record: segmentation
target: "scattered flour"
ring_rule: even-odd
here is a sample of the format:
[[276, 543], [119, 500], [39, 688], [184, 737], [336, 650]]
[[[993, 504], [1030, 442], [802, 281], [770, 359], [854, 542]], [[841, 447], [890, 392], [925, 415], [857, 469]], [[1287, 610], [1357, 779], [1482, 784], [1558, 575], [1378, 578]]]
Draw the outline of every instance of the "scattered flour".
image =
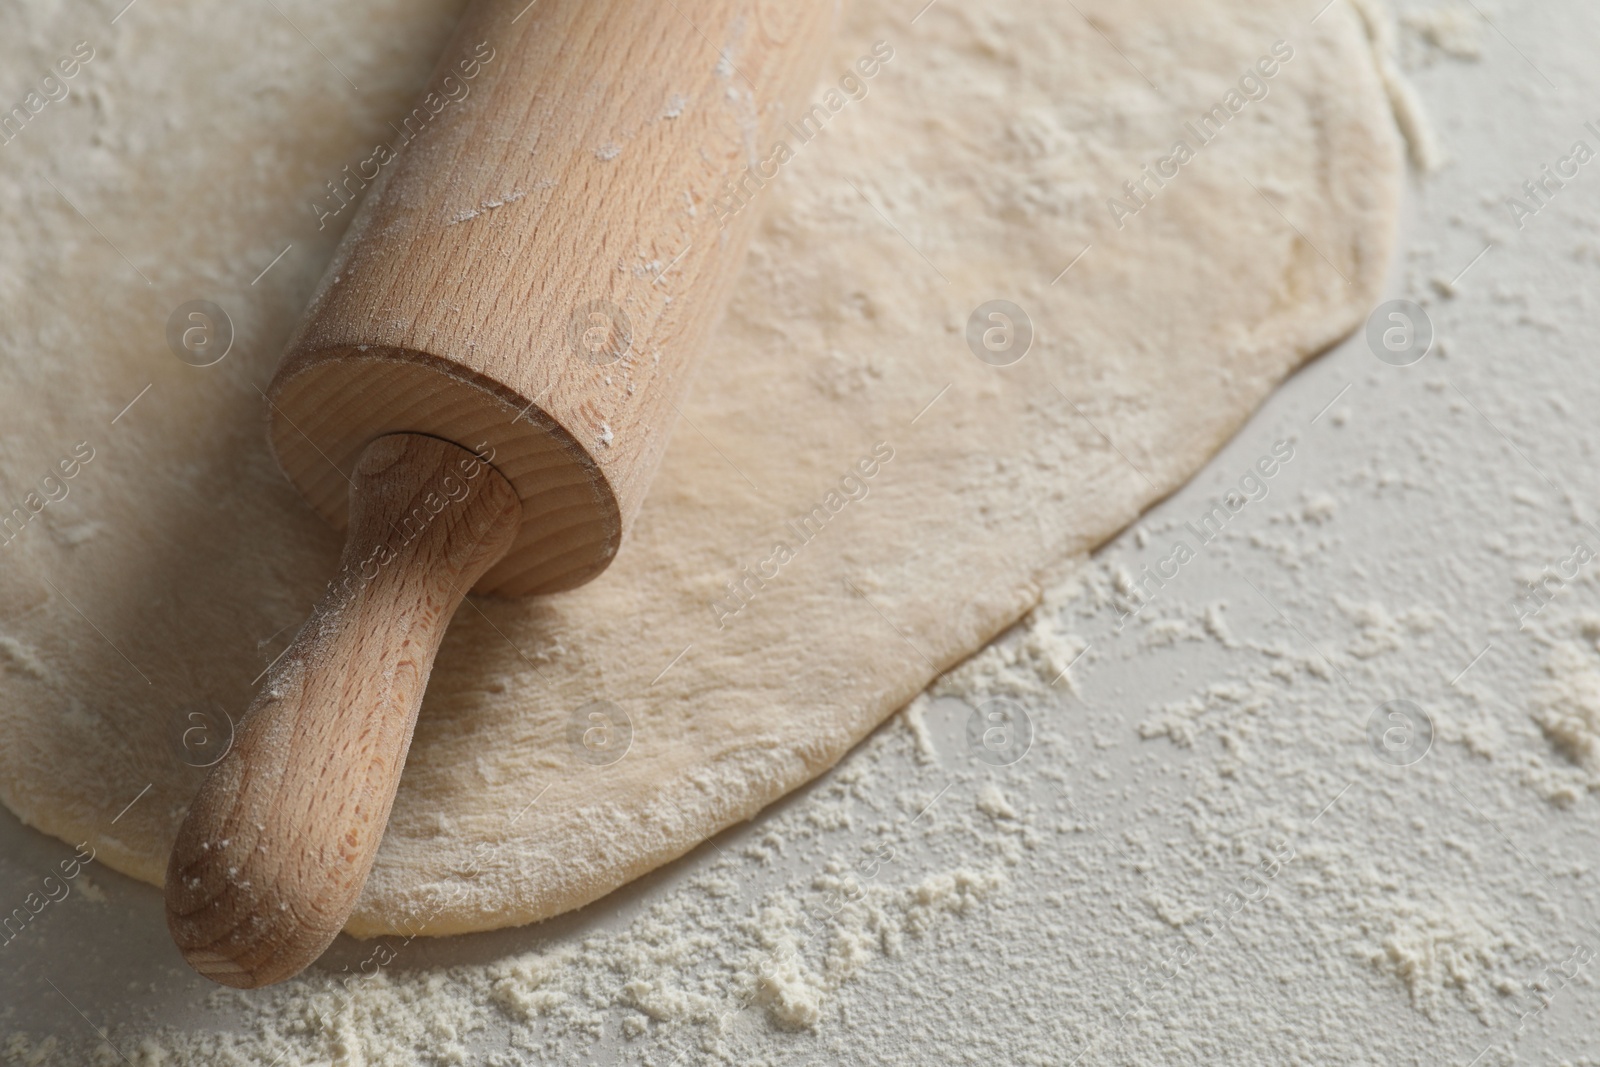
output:
[[462, 211], [451, 218], [448, 225], [454, 225], [477, 218], [482, 215], [493, 210], [519, 201], [525, 198], [526, 193], [519, 191], [507, 195], [502, 198], [489, 200], [481, 204], [476, 208]]
[[18, 671], [31, 677], [41, 679], [47, 676], [46, 669], [33, 650], [21, 640], [8, 636], [0, 636], [0, 664], [4, 669]]
[[1483, 33], [1488, 24], [1486, 15], [1463, 2], [1408, 12], [1401, 18], [1401, 25], [1425, 46], [1408, 53], [1408, 57], [1421, 65], [1431, 62], [1436, 58], [1427, 51], [1432, 48], [1450, 59], [1478, 61], [1483, 55]]

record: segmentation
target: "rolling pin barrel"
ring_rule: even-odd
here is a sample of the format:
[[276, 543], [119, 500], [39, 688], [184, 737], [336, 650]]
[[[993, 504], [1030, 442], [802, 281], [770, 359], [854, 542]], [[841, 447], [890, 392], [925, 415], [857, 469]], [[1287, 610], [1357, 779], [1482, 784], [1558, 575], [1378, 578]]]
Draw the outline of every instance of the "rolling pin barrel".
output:
[[574, 588], [601, 572], [614, 555], [664, 449], [694, 354], [704, 347], [742, 260], [756, 212], [721, 213], [718, 201], [779, 138], [812, 87], [831, 27], [833, 2], [764, 0], [548, 0], [480, 3], [468, 10], [418, 106], [394, 125], [394, 159], [355, 174], [379, 172], [271, 386], [271, 441], [286, 474], [332, 523], [343, 525], [347, 470], [368, 441], [389, 432], [424, 432], [475, 449], [486, 444], [525, 505], [523, 527], [506, 559], [485, 576], [480, 591], [526, 595]]
[[825, 0], [675, 0], [667, 5], [623, 0], [479, 0], [469, 8], [416, 107], [391, 126], [395, 137], [340, 179], [341, 196], [364, 196], [269, 389], [269, 439], [284, 471], [318, 512], [348, 532], [338, 574], [242, 719], [234, 745], [207, 775], [178, 834], [166, 876], [167, 924], [189, 963], [218, 982], [248, 988], [292, 977], [325, 950], [353, 911], [385, 828], [434, 656], [450, 618], [469, 589], [511, 595], [569, 590], [598, 575], [615, 554], [661, 456], [690, 368], [722, 309], [758, 213], [724, 210], [726, 195], [798, 112], [831, 34], [834, 4]]

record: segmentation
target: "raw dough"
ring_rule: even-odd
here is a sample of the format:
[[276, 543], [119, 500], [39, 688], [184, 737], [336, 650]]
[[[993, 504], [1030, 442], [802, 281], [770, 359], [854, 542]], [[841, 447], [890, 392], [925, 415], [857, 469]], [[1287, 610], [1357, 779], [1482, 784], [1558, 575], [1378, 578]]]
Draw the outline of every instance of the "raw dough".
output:
[[[1356, 14], [1336, 3], [1312, 23], [1305, 3], [1026, 2], [918, 5], [860, 0], [824, 75], [832, 86], [882, 39], [895, 55], [759, 195], [769, 215], [631, 540], [601, 579], [570, 595], [463, 607], [441, 651], [391, 824], [350, 932], [452, 933], [525, 923], [579, 906], [673, 858], [821, 772], [926, 684], [1029, 609], [1046, 577], [1061, 572], [1194, 472], [1289, 371], [1360, 322], [1375, 299], [1392, 247], [1403, 154]], [[110, 27], [31, 7], [0, 50], [0, 69], [46, 72], [55, 59], [22, 43], [94, 35], [95, 61], [11, 143], [0, 147], [0, 340], [7, 426], [0, 471], [17, 501], [80, 440], [96, 455], [8, 544], [0, 577], [0, 794], [23, 819], [67, 841], [92, 841], [98, 860], [154, 883], [198, 776], [173, 746], [198, 704], [238, 710], [329, 578], [339, 542], [301, 503], [266, 455], [258, 391], [333, 244], [308, 207], [347, 163], [363, 159], [431, 67], [452, 13], [431, 0], [372, 0], [350, 7], [249, 8], [141, 4]], [[238, 330], [231, 356], [211, 368], [186, 367], [164, 349], [168, 313], [194, 297], [223, 304]], [[967, 348], [968, 316], [992, 299], [1012, 300], [1032, 317], [1032, 349], [1015, 365], [989, 366]], [[592, 702], [611, 701], [631, 720], [631, 748], [609, 766], [582, 744]], [[714, 607], [782, 541], [797, 549], [731, 618]], [[1238, 82], [1280, 40], [1294, 51], [1248, 100]], [[1143, 177], [1183, 138], [1195, 152], [1160, 189]], [[676, 250], [643, 248], [624, 268], [649, 285]], [[1216, 105], [1230, 118], [1208, 145], [1185, 129]], [[1107, 206], [1135, 178], [1155, 193], [1136, 213]], [[787, 525], [820, 504], [827, 522], [802, 546]], [[216, 49], [214, 40], [265, 38], [272, 48]], [[629, 130], [595, 145], [626, 152]], [[874, 456], [875, 474], [845, 481]]]

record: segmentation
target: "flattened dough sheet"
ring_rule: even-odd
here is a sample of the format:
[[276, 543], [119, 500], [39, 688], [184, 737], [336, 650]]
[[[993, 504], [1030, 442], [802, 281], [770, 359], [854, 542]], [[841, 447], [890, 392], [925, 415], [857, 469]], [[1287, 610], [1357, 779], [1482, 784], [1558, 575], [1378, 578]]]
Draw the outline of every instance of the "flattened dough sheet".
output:
[[[474, 600], [458, 614], [438, 659], [389, 829], [350, 931], [452, 933], [523, 924], [580, 906], [676, 856], [820, 773], [927, 684], [1031, 608], [1042, 586], [1194, 473], [1290, 371], [1365, 318], [1389, 262], [1403, 170], [1401, 145], [1355, 11], [1274, 0], [937, 3], [856, 2], [816, 93], [819, 102], [881, 40], [894, 54], [755, 197], [767, 214], [725, 321], [699, 368], [658, 479], [615, 565], [585, 589], [540, 600]], [[260, 391], [337, 237], [309, 208], [346, 164], [364, 159], [432, 67], [456, 7], [420, 0], [369, 0], [300, 11], [301, 25], [362, 89], [357, 93], [271, 12], [196, 1], [138, 7], [113, 27], [94, 25], [96, 58], [0, 157], [0, 356], [6, 383], [0, 477], [15, 500], [82, 440], [95, 454], [6, 546], [0, 567], [0, 797], [25, 820], [70, 842], [92, 841], [100, 861], [154, 883], [199, 776], [174, 742], [197, 707], [239, 710], [331, 576], [340, 540], [297, 497], [267, 454]], [[197, 297], [223, 304], [235, 322], [234, 352], [214, 368], [186, 367], [166, 349], [169, 312]], [[980, 361], [968, 346], [968, 316], [991, 299], [1021, 306], [1034, 332], [1026, 357], [1005, 367]], [[619, 708], [632, 728], [626, 755], [607, 765], [583, 741], [596, 700]], [[618, 265], [644, 285], [671, 285], [672, 248], [653, 247]], [[28, 10], [22, 41], [85, 35], [64, 12]], [[4, 41], [0, 69], [45, 71], [55, 57]], [[713, 202], [686, 192], [708, 239], [714, 238]], [[1293, 55], [1240, 85], [1280, 41]], [[627, 152], [629, 129], [595, 148]]]

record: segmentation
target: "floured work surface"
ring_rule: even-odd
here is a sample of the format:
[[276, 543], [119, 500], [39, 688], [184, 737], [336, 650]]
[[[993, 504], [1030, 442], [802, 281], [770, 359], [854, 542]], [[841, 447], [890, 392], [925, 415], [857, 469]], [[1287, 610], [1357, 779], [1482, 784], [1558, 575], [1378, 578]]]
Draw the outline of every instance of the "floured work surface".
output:
[[[1028, 609], [1046, 577], [1066, 568], [1195, 471], [1289, 371], [1365, 317], [1388, 259], [1401, 177], [1401, 148], [1356, 15], [1337, 5], [1310, 25], [1296, 4], [1082, 5], [1013, 3], [912, 13], [872, 0], [855, 8], [815, 97], [823, 109], [782, 153], [756, 149], [755, 165], [776, 177], [748, 195], [768, 216], [631, 540], [603, 577], [571, 595], [464, 606], [441, 651], [390, 827], [351, 932], [461, 932], [529, 922], [585, 903], [682, 852], [819, 773], [929, 681]], [[265, 449], [259, 392], [348, 211], [316, 229], [326, 183], [367, 157], [431, 66], [451, 15], [418, 3], [363, 3], [308, 31], [348, 41], [343, 65], [359, 95], [324, 66], [286, 67], [289, 48], [195, 60], [193, 13], [158, 10], [84, 66], [66, 101], [48, 105], [3, 152], [0, 345], [9, 389], [0, 473], [13, 500], [38, 492], [3, 559], [0, 791], [22, 818], [69, 841], [92, 840], [101, 861], [154, 882], [208, 753], [282, 647], [330, 577], [338, 544], [276, 471]], [[237, 331], [229, 357], [207, 369], [183, 365], [165, 347], [168, 316], [196, 297], [222, 304]], [[644, 285], [671, 286], [669, 247], [618, 265]], [[1023, 309], [1033, 337], [1019, 361], [1020, 319], [968, 319], [995, 299]], [[8, 42], [4, 67], [48, 70], [57, 58]], [[230, 10], [240, 35], [291, 31]], [[708, 241], [727, 202], [694, 204]], [[618, 130], [595, 151], [621, 154], [636, 131]], [[94, 455], [59, 477], [81, 441]], [[517, 210], [510, 197], [478, 218]]]

